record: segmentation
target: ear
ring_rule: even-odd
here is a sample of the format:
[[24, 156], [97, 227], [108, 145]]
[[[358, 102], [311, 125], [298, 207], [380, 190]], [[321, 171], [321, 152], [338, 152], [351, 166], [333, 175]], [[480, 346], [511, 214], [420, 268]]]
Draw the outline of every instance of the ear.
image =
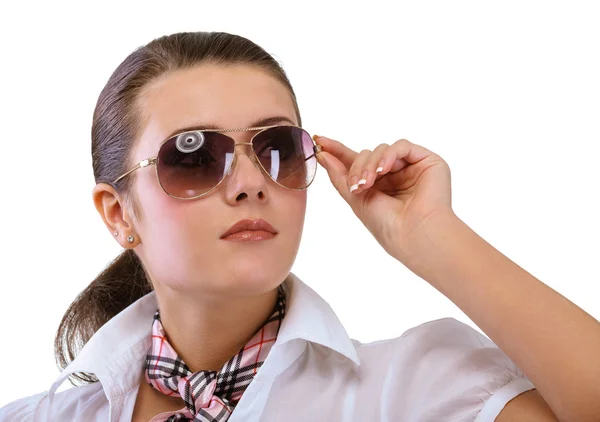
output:
[[[133, 233], [133, 220], [129, 214], [130, 211], [126, 205], [126, 202], [112, 186], [106, 183], [98, 183], [93, 189], [92, 193], [94, 205], [112, 236], [116, 238], [121, 245], [130, 247], [133, 245], [125, 241], [126, 237]], [[115, 231], [119, 234], [114, 236]], [[140, 236], [134, 236], [137, 238]]]

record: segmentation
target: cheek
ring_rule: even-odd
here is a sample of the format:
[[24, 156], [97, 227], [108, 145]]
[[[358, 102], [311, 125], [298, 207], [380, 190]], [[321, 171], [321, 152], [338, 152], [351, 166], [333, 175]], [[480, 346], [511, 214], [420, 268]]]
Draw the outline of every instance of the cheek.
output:
[[163, 193], [161, 197], [156, 199], [153, 204], [155, 209], [147, 214], [152, 222], [150, 229], [152, 236], [152, 241], [158, 243], [162, 249], [170, 249], [174, 254], [178, 253], [184, 255], [191, 250], [202, 249], [204, 244], [213, 242], [218, 235], [219, 219], [214, 217], [222, 214], [222, 210], [208, 198], [198, 201], [183, 201], [172, 198]]
[[163, 240], [166, 241], [173, 236], [178, 237], [180, 233], [190, 229], [190, 225], [196, 220], [195, 216], [205, 213], [197, 208], [199, 204], [191, 204], [195, 201], [184, 201], [172, 198], [166, 194], [157, 181], [155, 173], [148, 172], [143, 178], [140, 178], [138, 186], [138, 197], [143, 208], [144, 222], [144, 232], [149, 241], [155, 242]]
[[211, 253], [214, 246], [218, 231], [218, 219], [212, 218], [204, 218], [204, 216], [219, 215], [219, 211], [213, 202], [208, 199], [201, 201], [183, 201], [172, 198], [165, 194], [156, 182], [156, 186], [145, 186], [140, 202], [143, 208], [143, 220], [140, 234], [142, 239], [145, 262], [154, 278], [164, 283], [177, 282], [188, 279], [190, 272], [196, 267], [202, 267], [215, 258]]
[[295, 213], [295, 218], [299, 220], [300, 226], [302, 227], [304, 222], [306, 210], [307, 200], [307, 191], [305, 190], [299, 192], [298, 198], [295, 198], [295, 207], [294, 205]]
[[307, 190], [302, 191], [290, 191], [286, 192], [281, 199], [280, 206], [276, 206], [275, 209], [278, 210], [280, 224], [286, 225], [286, 230], [299, 241], [302, 231], [305, 217], [307, 201]]
[[[144, 220], [142, 226], [142, 237], [144, 261], [155, 281], [177, 288], [189, 287], [190, 280], [201, 278], [220, 280], [224, 274], [224, 262], [232, 279], [248, 278], [248, 274], [254, 274], [258, 284], [262, 279], [281, 278], [290, 270], [299, 248], [304, 223], [307, 200], [307, 191], [289, 191], [277, 190], [271, 191], [271, 203], [264, 208], [265, 217], [278, 226], [282, 235], [272, 249], [262, 251], [258, 248], [251, 254], [231, 255], [236, 249], [231, 245], [223, 244], [219, 239], [231, 213], [227, 205], [223, 204], [217, 194], [198, 201], [182, 201], [171, 198], [163, 192], [158, 184], [150, 181], [143, 185], [141, 204], [143, 208]], [[265, 260], [270, 260], [273, 254], [277, 255], [277, 265], [263, 266]]]

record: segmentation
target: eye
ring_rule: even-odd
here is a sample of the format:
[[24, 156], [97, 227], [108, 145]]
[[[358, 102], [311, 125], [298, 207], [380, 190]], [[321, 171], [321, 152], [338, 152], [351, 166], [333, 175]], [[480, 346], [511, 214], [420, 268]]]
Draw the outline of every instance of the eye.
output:
[[176, 166], [186, 168], [195, 168], [204, 167], [208, 166], [213, 165], [218, 162], [211, 153], [211, 152], [206, 149], [202, 149], [202, 150], [191, 153], [180, 153], [172, 154], [166, 157], [164, 161], [166, 165], [172, 166]]
[[280, 158], [281, 160], [285, 160], [294, 154], [294, 146], [289, 142], [278, 140], [272, 138], [263, 145], [257, 155], [268, 158], [271, 156], [271, 151], [275, 150], [279, 152]]
[[179, 135], [177, 137], [175, 145], [178, 150], [183, 153], [189, 153], [194, 152], [201, 148], [204, 143], [205, 138], [203, 133], [200, 131], [194, 131], [190, 132], [186, 132]]

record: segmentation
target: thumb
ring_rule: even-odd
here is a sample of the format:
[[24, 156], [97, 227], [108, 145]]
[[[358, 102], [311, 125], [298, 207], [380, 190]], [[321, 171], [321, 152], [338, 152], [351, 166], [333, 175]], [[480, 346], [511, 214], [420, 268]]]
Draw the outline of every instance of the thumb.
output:
[[341, 196], [350, 204], [354, 203], [355, 200], [354, 195], [350, 193], [349, 188], [347, 184], [348, 170], [344, 164], [337, 158], [333, 155], [325, 151], [321, 151], [317, 155], [318, 162], [324, 167], [328, 174], [330, 180], [333, 185]]

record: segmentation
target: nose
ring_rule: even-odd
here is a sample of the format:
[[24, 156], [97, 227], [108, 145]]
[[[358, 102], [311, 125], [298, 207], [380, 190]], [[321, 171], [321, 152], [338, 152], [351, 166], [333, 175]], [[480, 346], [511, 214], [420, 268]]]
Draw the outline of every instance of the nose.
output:
[[227, 180], [224, 181], [226, 185], [224, 191], [227, 202], [233, 205], [237, 204], [245, 200], [252, 202], [265, 202], [268, 200], [267, 193], [267, 184], [266, 177], [257, 158], [252, 149], [252, 144], [248, 142], [235, 143], [235, 158], [227, 173]]

